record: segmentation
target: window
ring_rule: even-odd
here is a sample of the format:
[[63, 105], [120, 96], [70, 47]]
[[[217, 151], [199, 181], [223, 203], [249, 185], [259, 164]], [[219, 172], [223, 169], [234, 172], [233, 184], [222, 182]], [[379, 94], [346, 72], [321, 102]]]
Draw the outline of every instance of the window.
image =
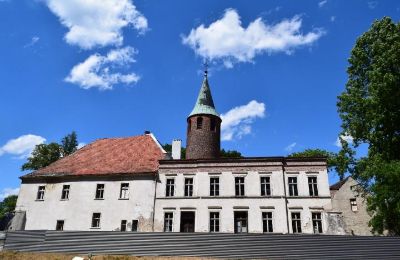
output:
[[40, 200], [44, 200], [45, 188], [45, 186], [40, 186], [38, 187], [37, 198], [35, 199]]
[[308, 181], [309, 191], [310, 196], [318, 196], [318, 190], [317, 181], [317, 177], [308, 177]]
[[91, 227], [94, 228], [100, 228], [100, 223], [101, 213], [93, 213], [92, 218], [92, 223]]
[[185, 178], [185, 192], [184, 192], [186, 197], [190, 197], [193, 196], [193, 178]]
[[244, 196], [245, 194], [245, 190], [244, 177], [235, 177], [235, 195], [238, 196]]
[[103, 184], [97, 184], [95, 199], [103, 199], [104, 197], [104, 189], [105, 185]]
[[121, 226], [120, 231], [126, 231], [127, 229], [127, 220], [121, 220]]
[[210, 232], [219, 232], [220, 230], [220, 213], [218, 212], [210, 212]]
[[316, 212], [312, 213], [313, 232], [317, 234], [322, 233], [322, 224], [321, 213], [318, 212], [314, 213]]
[[132, 232], [137, 232], [138, 230], [138, 220], [132, 220]]
[[70, 185], [63, 185], [62, 193], [61, 198], [63, 200], [67, 200], [69, 199]]
[[211, 118], [210, 121], [210, 131], [215, 131], [216, 129], [216, 123], [214, 118]]
[[189, 119], [188, 123], [188, 127], [187, 131], [190, 132], [191, 130], [191, 119]]
[[210, 196], [219, 196], [219, 177], [211, 177], [210, 180]]
[[128, 199], [129, 197], [129, 183], [121, 183], [120, 192], [120, 199]]
[[288, 177], [289, 187], [289, 196], [298, 196], [297, 181], [297, 177]]
[[358, 208], [356, 198], [352, 198], [351, 200], [350, 198], [350, 203], [351, 209], [353, 212], [357, 212], [358, 210]]
[[261, 177], [261, 196], [269, 196], [271, 195], [270, 182], [270, 177]]
[[300, 233], [302, 232], [301, 227], [301, 217], [300, 212], [293, 212], [291, 213], [292, 223], [292, 229], [293, 233]]
[[263, 231], [264, 232], [273, 232], [273, 227], [272, 216], [272, 212], [262, 212]]
[[165, 213], [164, 218], [164, 232], [172, 232], [173, 222], [173, 213], [169, 212], [167, 213]]
[[64, 227], [64, 220], [57, 220], [56, 225], [56, 230], [59, 231], [63, 231]]
[[167, 179], [166, 182], [166, 195], [167, 197], [171, 197], [174, 196], [174, 179]]
[[198, 117], [197, 120], [197, 129], [202, 129], [203, 123], [203, 118], [202, 117]]

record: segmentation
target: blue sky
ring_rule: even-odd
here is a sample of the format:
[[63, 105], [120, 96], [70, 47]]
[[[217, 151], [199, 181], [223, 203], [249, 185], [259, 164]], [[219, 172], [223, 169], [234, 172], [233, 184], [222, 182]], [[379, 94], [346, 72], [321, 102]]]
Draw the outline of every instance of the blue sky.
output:
[[[222, 148], [236, 149], [246, 156], [278, 156], [310, 148], [321, 148], [333, 151], [339, 150], [335, 143], [340, 131], [340, 121], [336, 108], [336, 97], [343, 91], [347, 77], [346, 73], [347, 59], [357, 37], [367, 30], [375, 19], [390, 16], [397, 23], [400, 15], [400, 4], [396, 1], [251, 1], [178, 1], [110, 0], [104, 1], [0, 0], [0, 142], [0, 198], [16, 191], [20, 183], [18, 177], [24, 174], [20, 169], [34, 145], [43, 142], [57, 141], [75, 129], [80, 143], [89, 143], [99, 138], [140, 135], [146, 130], [151, 130], [162, 143], [170, 143], [173, 138], [180, 138], [185, 141], [186, 119], [194, 104], [202, 81], [202, 64], [205, 58], [210, 62], [209, 80], [217, 109], [224, 119]], [[331, 173], [331, 183], [337, 178]]]

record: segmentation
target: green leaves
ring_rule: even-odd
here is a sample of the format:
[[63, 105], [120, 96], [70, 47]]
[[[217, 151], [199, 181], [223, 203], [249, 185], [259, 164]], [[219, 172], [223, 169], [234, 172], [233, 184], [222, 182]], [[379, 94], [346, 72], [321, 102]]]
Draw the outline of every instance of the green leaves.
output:
[[2, 219], [8, 213], [14, 212], [18, 196], [16, 195], [11, 195], [7, 197], [1, 202], [0, 203], [0, 219]]

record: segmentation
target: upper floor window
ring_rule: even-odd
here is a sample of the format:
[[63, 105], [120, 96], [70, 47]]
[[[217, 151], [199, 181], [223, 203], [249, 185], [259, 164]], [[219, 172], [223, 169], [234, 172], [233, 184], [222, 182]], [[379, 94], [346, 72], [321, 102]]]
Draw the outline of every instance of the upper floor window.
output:
[[273, 232], [273, 225], [272, 216], [272, 212], [262, 212], [263, 229], [263, 232]]
[[244, 184], [245, 178], [243, 177], [235, 177], [235, 195], [238, 196], [245, 196], [245, 182]]
[[44, 200], [45, 188], [45, 186], [39, 186], [38, 188], [37, 195], [36, 199], [39, 200]]
[[289, 196], [298, 196], [297, 181], [297, 177], [288, 177], [289, 189]]
[[173, 213], [171, 212], [166, 212], [164, 215], [164, 232], [172, 232], [173, 224]]
[[218, 212], [210, 212], [210, 232], [219, 232], [220, 230], [220, 213]]
[[96, 190], [95, 199], [103, 199], [104, 197], [104, 191], [105, 185], [103, 184], [97, 184]]
[[189, 197], [193, 196], [193, 178], [185, 178], [185, 196]]
[[101, 213], [93, 213], [92, 218], [92, 223], [91, 227], [94, 228], [100, 228], [100, 223]]
[[63, 187], [61, 197], [62, 200], [67, 200], [69, 199], [70, 185], [63, 185]]
[[271, 195], [270, 182], [270, 177], [266, 176], [268, 177], [261, 177], [261, 196], [269, 196]]
[[219, 196], [219, 177], [211, 177], [210, 180], [210, 196]]
[[166, 197], [170, 197], [174, 196], [174, 180], [172, 177], [171, 179], [167, 179], [166, 182]]
[[300, 212], [293, 212], [291, 213], [292, 223], [292, 229], [293, 233], [300, 233], [302, 232], [301, 227], [301, 216]]
[[315, 212], [313, 213], [312, 214], [313, 231], [315, 233], [322, 233], [322, 224], [321, 213], [319, 212]]
[[216, 129], [216, 120], [213, 118], [211, 118], [210, 121], [210, 131], [215, 131]]
[[129, 197], [129, 183], [121, 183], [120, 192], [120, 199], [128, 199]]
[[351, 200], [350, 198], [350, 203], [351, 209], [353, 212], [357, 212], [358, 210], [358, 208], [356, 198], [352, 198]]
[[202, 117], [198, 117], [197, 120], [197, 129], [202, 129], [203, 125], [203, 118]]
[[317, 177], [308, 177], [309, 194], [311, 196], [318, 196], [318, 190], [317, 181]]

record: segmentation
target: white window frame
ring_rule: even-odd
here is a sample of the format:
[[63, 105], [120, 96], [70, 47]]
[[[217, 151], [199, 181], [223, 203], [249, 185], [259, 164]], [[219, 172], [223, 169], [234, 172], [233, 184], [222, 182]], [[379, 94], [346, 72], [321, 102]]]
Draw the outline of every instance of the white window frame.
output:
[[[210, 211], [209, 214], [209, 232], [214, 233], [219, 233], [221, 230], [221, 215], [220, 211]], [[212, 214], [218, 214], [218, 218], [212, 217]], [[218, 228], [218, 230], [214, 230], [216, 229], [217, 226]]]
[[[271, 187], [271, 176], [263, 175], [261, 176], [260, 177], [260, 192], [261, 196], [271, 196], [272, 192]], [[265, 194], [262, 194], [263, 186], [266, 186], [264, 187], [265, 189]], [[265, 178], [267, 178], [268, 182], [263, 182], [264, 177]], [[268, 186], [268, 190], [267, 188]], [[267, 192], [268, 191], [270, 192]]]
[[[301, 233], [303, 232], [302, 227], [302, 221], [301, 219], [302, 215], [300, 211], [295, 211], [291, 212], [291, 221], [292, 229], [292, 233]], [[298, 214], [298, 218], [293, 218], [293, 214]], [[296, 223], [296, 230], [293, 224]], [[300, 231], [297, 230], [300, 229]]]
[[[104, 199], [105, 189], [105, 184], [103, 183], [97, 183], [96, 186], [95, 199], [98, 200], [102, 200]], [[98, 197], [98, 193], [99, 191], [99, 195]], [[100, 186], [101, 184], [102, 186], [102, 187]]]
[[[101, 226], [101, 213], [99, 212], [95, 212], [92, 214], [92, 218], [91, 227], [93, 229], [99, 229]], [[96, 219], [98, 224], [95, 227], [94, 223], [96, 222], [94, 222]], [[95, 214], [99, 214], [99, 215], [98, 219], [97, 216], [95, 219]]]
[[[240, 197], [244, 197], [246, 193], [245, 192], [245, 185], [246, 181], [245, 180], [245, 176], [236, 176], [234, 177], [235, 187], [235, 196]], [[243, 182], [239, 181], [238, 183], [237, 180], [241, 180], [242, 178]], [[237, 186], [239, 191], [237, 194]]]
[[[262, 225], [263, 233], [273, 233], [274, 227], [274, 215], [273, 211], [262, 211], [261, 214], [262, 221]], [[264, 231], [265, 224], [264, 221], [267, 221], [267, 231]], [[268, 221], [272, 222], [271, 223], [271, 227], [272, 229], [271, 231], [269, 225]], [[272, 215], [271, 216], [269, 219], [268, 214], [268, 213]], [[264, 217], [264, 214], [268, 215], [266, 216], [268, 217]]]
[[[184, 180], [184, 196], [187, 197], [192, 197], [194, 192], [194, 178], [192, 177], [185, 177]], [[191, 181], [191, 183], [187, 183], [187, 181]]]
[[[165, 182], [166, 187], [165, 194], [166, 197], [174, 197], [175, 195], [175, 178], [166, 178], [166, 184]], [[167, 182], [171, 180], [174, 183], [170, 184]]]
[[[315, 212], [311, 212], [312, 220], [313, 233], [316, 234], [322, 234], [323, 232], [322, 216], [322, 212], [318, 212], [319, 211]], [[315, 225], [316, 226], [318, 230], [315, 229]], [[317, 217], [319, 213], [319, 218], [317, 218]]]
[[[298, 190], [298, 177], [296, 176], [288, 176], [288, 182], [289, 196], [292, 197], [297, 197], [299, 193]], [[295, 182], [290, 182], [291, 180], [295, 180]]]
[[119, 199], [126, 200], [130, 199], [129, 198], [129, 192], [130, 184], [127, 182], [122, 182], [120, 185], [120, 194]]
[[[307, 177], [309, 190], [309, 195], [313, 197], [318, 197], [319, 192], [318, 189], [318, 177], [316, 176], [309, 176]], [[311, 181], [310, 183], [310, 180], [315, 180], [315, 182]]]
[[38, 186], [37, 194], [36, 196], [36, 200], [41, 201], [45, 200], [44, 199], [46, 187], [45, 185], [42, 185]]
[[[210, 176], [209, 178], [210, 186], [209, 184], [210, 190], [210, 196], [215, 197], [221, 196], [220, 195], [220, 177], [218, 176]], [[212, 183], [212, 179], [218, 180], [217, 181], [216, 183]]]
[[[174, 213], [169, 211], [168, 212], [164, 212], [164, 224], [163, 231], [166, 232], [173, 232], [174, 217]], [[167, 214], [171, 214], [171, 217], [168, 217], [167, 219]], [[167, 229], [168, 226], [168, 231]], [[167, 222], [168, 220], [168, 224]]]
[[[62, 189], [61, 200], [69, 200], [70, 189], [70, 185], [66, 184], [64, 185], [63, 185]], [[66, 186], [68, 186], [67, 190], [66, 187]]]

